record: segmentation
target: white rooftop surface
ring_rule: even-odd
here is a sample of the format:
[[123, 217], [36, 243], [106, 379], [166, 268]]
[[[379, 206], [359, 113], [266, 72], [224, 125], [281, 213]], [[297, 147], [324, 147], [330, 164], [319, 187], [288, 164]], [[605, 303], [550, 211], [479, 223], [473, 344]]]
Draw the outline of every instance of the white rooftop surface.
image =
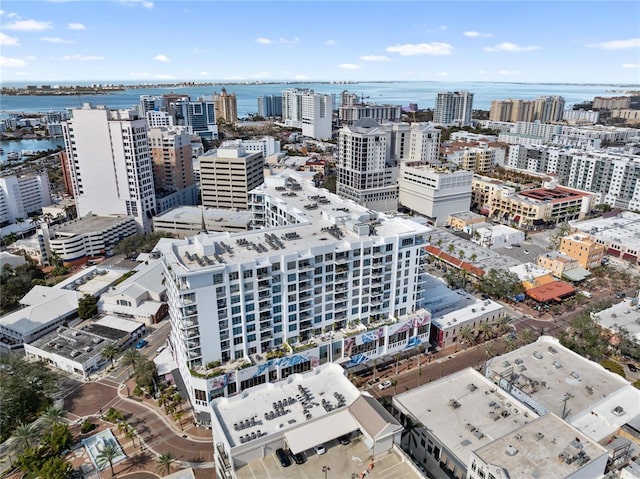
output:
[[573, 221], [569, 222], [572, 227], [605, 241], [623, 244], [629, 248], [637, 251], [640, 246], [640, 214], [626, 211], [613, 217], [605, 218], [598, 218], [582, 221]]
[[[547, 414], [532, 421], [513, 433], [504, 436], [478, 449], [475, 454], [486, 463], [506, 470], [510, 479], [527, 479], [534, 478], [547, 479], [571, 477], [577, 471], [603, 455], [608, 454], [607, 450], [576, 430], [553, 414]], [[570, 465], [565, 461], [559, 460], [559, 456], [562, 452], [571, 457], [582, 451], [591, 459], [580, 466], [578, 461], [572, 461]]]
[[450, 312], [438, 317], [432, 317], [432, 324], [435, 324], [443, 328], [462, 325], [477, 318], [482, 315], [493, 313], [499, 314], [503, 310], [503, 306], [491, 300], [478, 300], [477, 302], [466, 306], [458, 310]]
[[167, 289], [163, 284], [163, 273], [164, 269], [160, 259], [150, 259], [147, 264], [141, 264], [134, 269], [136, 272], [121, 283], [115, 286], [115, 289], [105, 294], [109, 295], [124, 292], [130, 288], [134, 287], [137, 292], [149, 291], [159, 295]]
[[613, 330], [617, 327], [624, 327], [632, 337], [635, 337], [636, 341], [640, 342], [640, 309], [637, 304], [635, 305], [632, 304], [631, 298], [625, 298], [625, 300], [612, 306], [605, 310], [595, 313], [596, 320], [600, 326]]
[[640, 390], [631, 385], [628, 385], [603, 399], [588, 410], [586, 410], [578, 416], [571, 419], [571, 424], [580, 430], [595, 441], [601, 441], [616, 433], [621, 426], [640, 416]]
[[251, 213], [246, 211], [236, 211], [227, 209], [209, 208], [204, 208], [200, 206], [179, 206], [154, 217], [154, 220], [163, 221], [173, 221], [193, 223], [201, 223], [204, 215], [205, 220], [211, 220], [215, 221], [217, 219], [241, 223], [250, 221], [253, 217]]
[[77, 291], [84, 293], [82, 294], [96, 295], [101, 291], [103, 291], [120, 278], [127, 271], [119, 270], [107, 270], [107, 273], [102, 275], [99, 274], [88, 280], [84, 283], [77, 286]]
[[533, 263], [526, 263], [511, 267], [508, 270], [518, 275], [519, 279], [522, 281], [531, 281], [536, 278], [549, 274], [551, 274], [551, 271], [547, 269], [537, 265]]
[[68, 235], [88, 234], [102, 231], [128, 218], [127, 216], [87, 216], [87, 217], [76, 219], [64, 224], [51, 226], [50, 229], [52, 233], [58, 233]]
[[467, 464], [471, 452], [517, 429], [538, 416], [516, 400], [511, 397], [472, 368], [468, 368], [421, 387], [398, 395], [393, 398], [394, 404], [398, 404], [408, 411], [449, 449], [461, 461]]
[[487, 229], [491, 232], [493, 236], [504, 235], [508, 235], [515, 234], [519, 233], [519, 230], [505, 225], [500, 224], [496, 224]]
[[156, 356], [153, 360], [156, 365], [158, 375], [162, 376], [169, 373], [174, 370], [177, 369], [177, 365], [175, 361], [172, 356], [171, 350], [169, 348], [165, 348], [163, 351], [156, 355]]
[[69, 314], [78, 308], [78, 300], [83, 296], [74, 291], [68, 291], [42, 286], [35, 286], [20, 302], [28, 306], [8, 314], [4, 316], [0, 317], [0, 325], [26, 336], [50, 322]]
[[[172, 246], [173, 258], [167, 257], [168, 262], [177, 263], [187, 271], [196, 271], [208, 266], [200, 266], [196, 260], [189, 260], [185, 253], [202, 255], [202, 249], [214, 249], [219, 259], [214, 259], [213, 254], [206, 254], [213, 266], [222, 263], [243, 263], [268, 257], [270, 253], [278, 256], [295, 252], [306, 251], [314, 247], [335, 244], [338, 249], [343, 245], [345, 249], [350, 249], [353, 242], [375, 241], [377, 236], [388, 237], [427, 233], [430, 229], [405, 218], [395, 218], [379, 213], [373, 212], [349, 200], [345, 200], [323, 189], [317, 189], [295, 172], [287, 170], [277, 176], [265, 178], [265, 183], [254, 190], [267, 192], [272, 198], [271, 204], [278, 204], [296, 216], [298, 223], [292, 225], [235, 233], [228, 232], [201, 234], [193, 237], [193, 243], [189, 244], [185, 241], [169, 240], [161, 240], [159, 244], [161, 248], [168, 244]], [[376, 235], [358, 235], [344, 224], [350, 221], [357, 223], [367, 223], [375, 216], [377, 218]], [[284, 247], [274, 250], [267, 243], [267, 234], [278, 236]], [[260, 245], [267, 249], [261, 252], [256, 249], [238, 245], [238, 238]], [[276, 190], [283, 187], [290, 177], [296, 181], [300, 189]], [[340, 241], [325, 229], [336, 226], [342, 236]], [[224, 250], [220, 242], [231, 248], [231, 252]], [[317, 209], [309, 209], [304, 206], [317, 204]], [[326, 200], [326, 204], [319, 203]]]
[[142, 323], [118, 317], [107, 315], [96, 321], [95, 324], [102, 326], [127, 332], [132, 333], [142, 326]]
[[597, 363], [590, 361], [562, 346], [557, 339], [547, 336], [542, 336], [535, 342], [490, 360], [487, 364], [487, 376], [492, 373], [507, 374], [510, 370], [516, 376], [514, 384], [525, 393], [550, 411], [561, 417], [563, 412], [563, 399], [568, 393], [569, 397], [566, 406], [570, 414], [567, 420], [571, 421], [572, 417], [579, 415], [606, 397], [627, 386], [629, 383], [619, 375], [609, 372]]
[[[240, 437], [259, 430], [264, 434], [283, 432], [290, 428], [299, 426], [307, 421], [303, 409], [302, 402], [296, 398], [300, 393], [298, 386], [303, 386], [310, 394], [313, 405], [308, 407], [312, 421], [329, 414], [321, 404], [324, 398], [336, 406], [337, 400], [334, 395], [336, 392], [344, 396], [346, 404], [342, 409], [346, 411], [348, 406], [359, 396], [359, 392], [345, 376], [341, 366], [329, 364], [315, 369], [311, 372], [303, 375], [295, 374], [280, 382], [268, 383], [246, 390], [242, 394], [229, 398], [218, 398], [212, 402], [212, 407], [217, 419], [225, 430], [229, 442], [232, 447], [240, 445]], [[265, 419], [264, 414], [274, 410], [272, 403], [294, 397], [295, 402], [283, 407], [290, 412], [273, 419]], [[233, 425], [252, 418], [256, 419], [257, 425], [236, 431]], [[337, 409], [332, 409], [331, 414], [335, 413]]]

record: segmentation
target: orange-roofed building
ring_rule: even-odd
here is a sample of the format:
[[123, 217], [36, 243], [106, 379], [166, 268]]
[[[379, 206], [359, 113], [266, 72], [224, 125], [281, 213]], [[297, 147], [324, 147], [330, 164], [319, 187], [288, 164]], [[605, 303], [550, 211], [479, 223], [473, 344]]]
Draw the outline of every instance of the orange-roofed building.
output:
[[527, 290], [525, 294], [536, 301], [542, 303], [547, 303], [553, 301], [560, 302], [564, 299], [575, 294], [575, 288], [569, 284], [563, 281], [555, 281], [533, 288]]

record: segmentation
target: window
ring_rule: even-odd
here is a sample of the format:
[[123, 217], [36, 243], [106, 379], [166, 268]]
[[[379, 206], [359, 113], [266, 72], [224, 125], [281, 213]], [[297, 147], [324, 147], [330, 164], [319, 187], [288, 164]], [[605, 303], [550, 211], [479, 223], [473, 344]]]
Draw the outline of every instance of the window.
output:
[[289, 261], [291, 262], [287, 262], [287, 270], [291, 270], [296, 269], [296, 262], [294, 261]]

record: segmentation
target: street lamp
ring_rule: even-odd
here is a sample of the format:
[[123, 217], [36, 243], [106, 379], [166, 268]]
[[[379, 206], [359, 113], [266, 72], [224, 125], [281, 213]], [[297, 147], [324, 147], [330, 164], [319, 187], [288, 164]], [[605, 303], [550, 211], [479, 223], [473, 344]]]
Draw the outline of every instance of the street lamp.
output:
[[327, 479], [328, 475], [328, 472], [331, 470], [329, 466], [324, 466], [322, 467], [322, 471], [324, 474], [324, 479]]

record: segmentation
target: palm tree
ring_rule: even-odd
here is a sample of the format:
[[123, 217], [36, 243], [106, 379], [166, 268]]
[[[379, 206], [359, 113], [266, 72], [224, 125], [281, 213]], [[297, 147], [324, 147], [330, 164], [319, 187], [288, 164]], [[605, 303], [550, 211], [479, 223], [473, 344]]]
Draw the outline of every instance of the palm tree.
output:
[[24, 239], [24, 232], [22, 228], [22, 225], [25, 221], [25, 219], [20, 217], [16, 217], [15, 221], [20, 227], [21, 240], [22, 239]]
[[184, 416], [184, 411], [180, 410], [177, 411], [173, 413], [173, 417], [174, 421], [178, 422], [180, 426], [181, 430], [183, 430], [182, 419]]
[[497, 333], [500, 335], [506, 332], [509, 328], [509, 320], [506, 316], [502, 316], [493, 324], [496, 328]]
[[455, 249], [455, 245], [453, 244], [449, 244], [447, 248], [447, 250], [449, 253], [453, 253]]
[[122, 357], [124, 362], [125, 366], [133, 366], [135, 371], [136, 364], [141, 360], [142, 356], [138, 350], [131, 348], [125, 350]]
[[108, 464], [111, 470], [111, 475], [114, 476], [115, 474], [113, 468], [113, 460], [119, 456], [121, 452], [118, 446], [112, 443], [107, 443], [102, 449], [96, 457], [96, 464], [102, 469]]
[[39, 431], [31, 424], [27, 424], [21, 423], [14, 429], [13, 435], [16, 440], [18, 448], [25, 450], [30, 448], [34, 446], [37, 442], [39, 438]]
[[61, 408], [52, 405], [46, 409], [42, 417], [45, 423], [47, 429], [57, 424], [61, 424], [66, 416], [66, 412]]
[[106, 345], [105, 346], [101, 354], [101, 357], [106, 360], [109, 360], [113, 366], [115, 362], [115, 358], [117, 355], [119, 349], [115, 342], [113, 342]]
[[130, 427], [129, 423], [124, 419], [118, 421], [118, 431], [121, 433], [126, 433], [126, 432]]
[[465, 255], [466, 254], [464, 250], [463, 251], [462, 249], [458, 251], [458, 255], [460, 259], [460, 260], [464, 259]]
[[495, 355], [495, 349], [492, 343], [487, 343], [485, 346], [484, 351], [487, 358], [487, 360], [491, 358]]
[[470, 256], [470, 260], [472, 263], [476, 261], [477, 259], [477, 255], [478, 254], [474, 253]]
[[128, 425], [127, 429], [124, 432], [125, 438], [131, 440], [133, 446], [135, 447], [135, 431], [131, 425]]
[[171, 468], [175, 460], [174, 455], [170, 452], [165, 452], [158, 457], [156, 470], [160, 473], [167, 475], [171, 472]]
[[533, 340], [533, 332], [530, 328], [526, 328], [522, 330], [521, 330], [519, 334], [519, 338], [523, 345], [530, 344]]
[[397, 385], [398, 381], [396, 379], [392, 378], [391, 380], [390, 378], [391, 385], [393, 386], [394, 390], [394, 395], [397, 395]]
[[484, 322], [480, 324], [478, 328], [479, 334], [482, 339], [486, 340], [490, 339], [493, 335], [493, 328], [491, 324], [487, 322]]
[[401, 434], [401, 443], [404, 442], [404, 439], [407, 439], [407, 445], [410, 449], [409, 441], [413, 440], [414, 447], [417, 447], [417, 441], [414, 434], [418, 429], [422, 427], [421, 423], [417, 421], [414, 421], [412, 417], [408, 416], [404, 416], [404, 429]]
[[461, 328], [459, 333], [460, 337], [466, 344], [473, 345], [475, 344], [475, 334], [473, 330], [469, 325], [466, 325]]
[[504, 340], [505, 348], [505, 352], [509, 352], [513, 351], [517, 348], [517, 344], [514, 338], [510, 337], [508, 337]]

